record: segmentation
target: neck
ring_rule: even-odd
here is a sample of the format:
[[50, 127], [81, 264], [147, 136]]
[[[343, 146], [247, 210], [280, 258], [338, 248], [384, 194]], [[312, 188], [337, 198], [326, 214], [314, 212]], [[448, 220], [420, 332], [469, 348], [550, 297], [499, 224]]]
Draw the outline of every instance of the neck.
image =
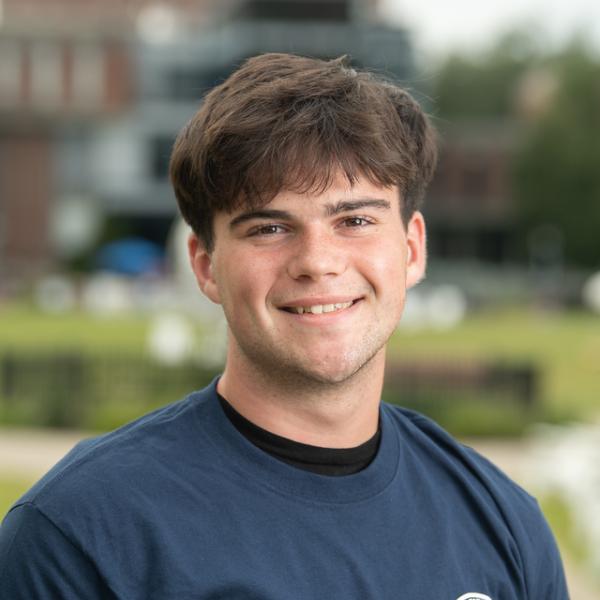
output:
[[369, 440], [377, 432], [385, 359], [385, 349], [380, 350], [372, 359], [351, 376], [341, 382], [326, 382], [271, 373], [250, 362], [234, 344], [230, 344], [226, 366], [218, 385], [218, 391], [241, 415], [256, 425], [275, 434], [301, 443], [329, 448], [349, 448], [357, 446]]

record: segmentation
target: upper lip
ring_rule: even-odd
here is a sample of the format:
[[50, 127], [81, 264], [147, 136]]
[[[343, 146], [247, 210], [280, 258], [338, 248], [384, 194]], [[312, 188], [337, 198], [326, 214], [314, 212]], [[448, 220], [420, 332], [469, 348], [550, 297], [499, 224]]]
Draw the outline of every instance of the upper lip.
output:
[[279, 308], [302, 307], [309, 307], [321, 305], [338, 304], [353, 302], [362, 298], [362, 296], [346, 296], [337, 295], [335, 296], [318, 296], [293, 300], [278, 304]]

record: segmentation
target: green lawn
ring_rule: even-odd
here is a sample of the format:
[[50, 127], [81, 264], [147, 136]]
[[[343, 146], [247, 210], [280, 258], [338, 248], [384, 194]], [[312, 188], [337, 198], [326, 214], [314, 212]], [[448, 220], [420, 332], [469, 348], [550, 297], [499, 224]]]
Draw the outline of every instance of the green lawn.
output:
[[600, 317], [581, 312], [545, 313], [522, 309], [482, 313], [471, 316], [461, 325], [448, 331], [423, 331], [399, 330], [392, 339], [390, 357], [409, 359], [413, 357], [423, 357], [456, 360], [464, 359], [518, 361], [531, 362], [539, 368], [541, 373], [541, 397], [548, 407], [564, 413], [574, 412], [588, 417], [600, 411]]
[[0, 351], [7, 348], [14, 349], [57, 350], [74, 348], [84, 351], [108, 351], [116, 349], [123, 352], [129, 351], [139, 353], [144, 349], [149, 324], [148, 317], [134, 315], [122, 317], [94, 317], [78, 312], [61, 315], [47, 315], [25, 305], [0, 305]]
[[589, 549], [577, 534], [573, 522], [573, 516], [566, 502], [558, 495], [547, 495], [540, 498], [540, 506], [551, 528], [562, 553], [569, 554], [577, 563], [583, 563], [588, 559]]
[[25, 492], [29, 489], [34, 482], [34, 479], [20, 478], [16, 478], [12, 476], [8, 476], [1, 472], [0, 473], [0, 522], [12, 504]]

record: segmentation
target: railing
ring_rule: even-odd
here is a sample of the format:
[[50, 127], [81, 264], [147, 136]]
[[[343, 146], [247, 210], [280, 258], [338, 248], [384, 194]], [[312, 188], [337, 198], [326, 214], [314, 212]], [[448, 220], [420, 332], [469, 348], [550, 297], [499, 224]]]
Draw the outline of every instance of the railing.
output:
[[[115, 427], [154, 408], [179, 399], [191, 391], [204, 387], [218, 374], [217, 370], [189, 363], [174, 367], [161, 365], [144, 356], [111, 354], [83, 354], [76, 351], [51, 354], [16, 351], [0, 354], [0, 422], [43, 426], [106, 429]], [[388, 364], [383, 396], [385, 400], [425, 413], [457, 433], [478, 433], [477, 426], [485, 433], [516, 433], [535, 415], [538, 408], [538, 371], [531, 365], [492, 363], [411, 361]]]

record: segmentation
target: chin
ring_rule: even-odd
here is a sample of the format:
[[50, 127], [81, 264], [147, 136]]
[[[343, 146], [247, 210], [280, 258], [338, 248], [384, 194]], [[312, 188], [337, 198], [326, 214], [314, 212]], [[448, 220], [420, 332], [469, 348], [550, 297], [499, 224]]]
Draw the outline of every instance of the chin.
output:
[[[308, 382], [312, 382], [318, 385], [335, 385], [342, 384], [350, 380], [371, 365], [373, 361], [373, 357], [367, 359], [362, 361], [345, 361], [339, 358], [336, 360], [325, 360], [313, 363], [311, 366], [304, 365], [304, 368], [297, 368], [295, 369], [298, 376]], [[318, 364], [318, 368], [314, 368], [314, 364]]]

